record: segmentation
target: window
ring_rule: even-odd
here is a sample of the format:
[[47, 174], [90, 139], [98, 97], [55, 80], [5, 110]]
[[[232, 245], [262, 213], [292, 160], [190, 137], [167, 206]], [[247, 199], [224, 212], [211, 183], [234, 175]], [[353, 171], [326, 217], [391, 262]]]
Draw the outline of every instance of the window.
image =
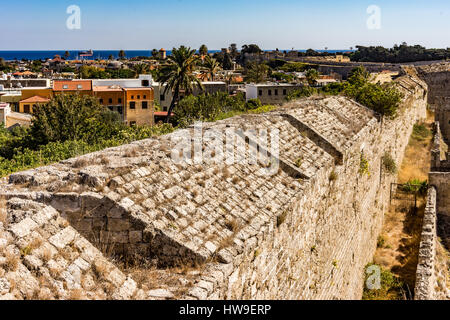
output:
[[278, 93], [278, 89], [275, 89], [274, 92], [274, 93], [277, 97]]
[[30, 105], [24, 105], [24, 111], [22, 112], [26, 113], [30, 113]]
[[130, 126], [136, 126], [136, 121], [130, 121]]
[[63, 85], [63, 89], [68, 89], [68, 85]]
[[142, 80], [141, 83], [143, 87], [147, 87], [151, 84], [149, 84], [149, 80]]
[[123, 109], [122, 106], [119, 106], [117, 109], [118, 113], [121, 114], [123, 113]]
[[287, 94], [287, 90], [285, 89], [283, 89], [283, 95], [286, 95]]
[[82, 85], [80, 84], [78, 85], [77, 86], [78, 89], [82, 89]]
[[102, 105], [103, 103], [103, 99], [102, 98], [99, 100]]
[[147, 101], [143, 101], [142, 104], [142, 109], [148, 109], [148, 102]]
[[113, 100], [112, 98], [109, 98], [109, 103], [112, 104]]
[[147, 96], [145, 95], [144, 94], [143, 99], [147, 99]]
[[134, 95], [131, 95], [131, 99], [134, 99]]
[[113, 108], [113, 106], [108, 106], [108, 107], [110, 111], [114, 111]]
[[140, 95], [138, 95], [137, 97], [138, 101], [140, 99]]
[[162, 94], [160, 96], [160, 101], [165, 101], [165, 96], [166, 95]]
[[168, 108], [167, 107], [163, 107], [163, 111], [168, 111]]
[[268, 93], [268, 95], [271, 96], [272, 94], [272, 92], [269, 88]]
[[262, 96], [263, 94], [263, 92], [260, 88], [259, 92], [259, 96]]
[[135, 102], [130, 102], [130, 109], [135, 109]]
[[120, 98], [118, 98], [118, 103], [121, 104], [122, 103], [122, 99]]

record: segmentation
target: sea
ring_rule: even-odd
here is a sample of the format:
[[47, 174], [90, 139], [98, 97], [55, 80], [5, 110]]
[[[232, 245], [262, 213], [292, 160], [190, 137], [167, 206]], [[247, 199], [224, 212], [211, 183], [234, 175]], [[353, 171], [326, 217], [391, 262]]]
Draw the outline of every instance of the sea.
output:
[[[52, 58], [56, 55], [64, 56], [66, 50], [38, 51], [4, 51], [0, 50], [0, 57], [7, 61], [22, 60], [43, 60]], [[114, 58], [118, 58], [119, 50], [93, 50], [93, 56], [87, 59], [108, 59], [111, 54]], [[127, 58], [131, 58], [144, 56], [147, 57], [151, 56], [151, 50], [124, 50]], [[79, 59], [79, 51], [88, 51], [86, 50], [68, 50], [70, 55], [69, 60]], [[315, 50], [321, 52], [338, 53], [352, 51], [350, 50]], [[209, 53], [215, 53], [221, 50], [210, 50]], [[171, 50], [167, 50], [167, 55], [171, 54]], [[278, 50], [282, 52], [285, 51], [289, 52], [290, 50]], [[304, 52], [307, 50], [294, 50]], [[273, 51], [271, 50], [265, 50], [268, 51]]]

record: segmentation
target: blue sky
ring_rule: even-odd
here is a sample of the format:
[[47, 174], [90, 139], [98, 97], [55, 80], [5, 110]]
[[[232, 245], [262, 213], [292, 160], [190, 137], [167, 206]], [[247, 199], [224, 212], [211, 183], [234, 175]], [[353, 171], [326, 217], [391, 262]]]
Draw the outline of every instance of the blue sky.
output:
[[[206, 0], [108, 0], [59, 0], [21, 0], [20, 5], [15, 1], [1, 1], [0, 6], [2, 30], [0, 34], [0, 50], [129, 49], [173, 48], [182, 44], [198, 48], [203, 42], [211, 49], [219, 49], [235, 42], [240, 46], [246, 43], [258, 43], [262, 49], [311, 49], [345, 49], [357, 45], [381, 45], [388, 46], [405, 41], [409, 44], [420, 44], [429, 47], [450, 47], [450, 0], [372, 0], [368, 1], [330, 0], [309, 1], [297, 0], [224, 0], [220, 1]], [[78, 5], [81, 10], [81, 30], [69, 30], [66, 26], [67, 15], [66, 10], [69, 5]], [[381, 10], [381, 30], [368, 30], [366, 23], [369, 16], [366, 11], [369, 5], [378, 5]]]

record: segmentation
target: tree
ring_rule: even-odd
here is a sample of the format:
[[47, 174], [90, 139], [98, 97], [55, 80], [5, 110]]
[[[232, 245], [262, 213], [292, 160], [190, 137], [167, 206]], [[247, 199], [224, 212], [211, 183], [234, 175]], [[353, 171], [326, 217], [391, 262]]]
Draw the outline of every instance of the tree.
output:
[[348, 76], [348, 82], [353, 85], [360, 87], [364, 85], [368, 82], [370, 77], [370, 73], [362, 66], [357, 67], [352, 70], [351, 70]]
[[261, 64], [257, 62], [253, 61], [254, 62], [249, 62], [247, 65], [246, 80], [247, 82], [258, 83], [264, 82], [267, 76], [268, 71], [269, 67], [265, 64]]
[[319, 78], [319, 73], [316, 69], [312, 68], [306, 72], [306, 78], [309, 85], [311, 86], [315, 84], [317, 79]]
[[67, 60], [70, 56], [70, 55], [69, 51], [65, 51], [64, 55], [64, 59]]
[[259, 47], [259, 46], [255, 44], [252, 44], [248, 45], [243, 45], [242, 47], [241, 54], [249, 53], [250, 54], [258, 54], [262, 53], [262, 51]]
[[232, 58], [230, 54], [226, 52], [224, 55], [222, 65], [224, 70], [229, 70], [233, 69], [233, 63]]
[[220, 70], [220, 66], [219, 62], [215, 59], [210, 57], [211, 56], [206, 56], [206, 58], [203, 65], [205, 69], [205, 72], [210, 81], [214, 81], [214, 78], [217, 71]]
[[370, 75], [363, 65], [352, 70], [349, 75], [348, 84], [344, 89], [344, 93], [356, 101], [377, 112], [384, 116], [395, 117], [403, 95], [390, 83], [381, 85], [372, 83], [369, 82]]
[[31, 65], [31, 70], [34, 72], [40, 72], [42, 69], [42, 64], [41, 60], [34, 60]]
[[206, 56], [208, 53], [208, 49], [206, 45], [204, 44], [202, 44], [199, 49], [199, 54], [202, 56]]
[[153, 58], [158, 58], [159, 56], [159, 51], [157, 49], [153, 49], [151, 53]]
[[236, 59], [239, 54], [237, 49], [237, 45], [234, 43], [232, 43], [229, 48], [231, 58], [234, 59]]
[[126, 55], [124, 50], [120, 50], [118, 55], [119, 57], [119, 59], [125, 59]]
[[200, 87], [203, 91], [203, 87], [200, 81], [193, 73], [198, 60], [198, 59], [195, 55], [196, 50], [183, 46], [177, 48], [173, 48], [172, 55], [168, 56], [167, 63], [161, 70], [161, 75], [160, 79], [161, 84], [166, 86], [164, 94], [169, 90], [173, 90], [173, 98], [171, 102], [166, 120], [167, 123], [177, 102], [178, 104], [180, 90], [184, 89], [187, 94], [192, 93], [195, 86]]
[[148, 74], [150, 72], [150, 68], [148, 64], [144, 63], [138, 63], [133, 66], [133, 69], [136, 74], [135, 77], [137, 78], [139, 75], [144, 74]]
[[46, 104], [39, 105], [33, 108], [33, 121], [30, 130], [30, 135], [35, 146], [57, 141], [62, 142], [69, 140], [81, 140], [92, 143], [102, 138], [108, 138], [117, 133], [121, 126], [118, 115], [99, 103], [97, 98], [85, 95], [73, 94], [58, 94]]
[[108, 58], [108, 60], [114, 60], [114, 58], [112, 54], [110, 54]]

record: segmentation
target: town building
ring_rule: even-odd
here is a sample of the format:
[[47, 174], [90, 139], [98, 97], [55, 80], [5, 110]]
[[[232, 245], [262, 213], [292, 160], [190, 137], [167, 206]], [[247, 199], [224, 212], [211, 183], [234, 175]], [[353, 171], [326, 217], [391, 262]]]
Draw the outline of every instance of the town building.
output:
[[246, 100], [254, 99], [258, 98], [263, 104], [281, 104], [286, 101], [287, 96], [292, 92], [296, 90], [300, 89], [304, 86], [300, 84], [276, 83], [265, 83], [261, 84], [246, 84], [245, 90], [246, 92]]
[[315, 80], [315, 86], [318, 87], [322, 87], [332, 83], [338, 82], [337, 81], [334, 77], [327, 75], [320, 75], [318, 79]]
[[4, 125], [6, 127], [4, 128], [9, 128], [20, 125], [21, 126], [28, 126], [31, 124], [31, 120], [32, 116], [28, 114], [25, 114], [12, 111], [10, 105], [6, 103], [0, 103], [0, 125]]

